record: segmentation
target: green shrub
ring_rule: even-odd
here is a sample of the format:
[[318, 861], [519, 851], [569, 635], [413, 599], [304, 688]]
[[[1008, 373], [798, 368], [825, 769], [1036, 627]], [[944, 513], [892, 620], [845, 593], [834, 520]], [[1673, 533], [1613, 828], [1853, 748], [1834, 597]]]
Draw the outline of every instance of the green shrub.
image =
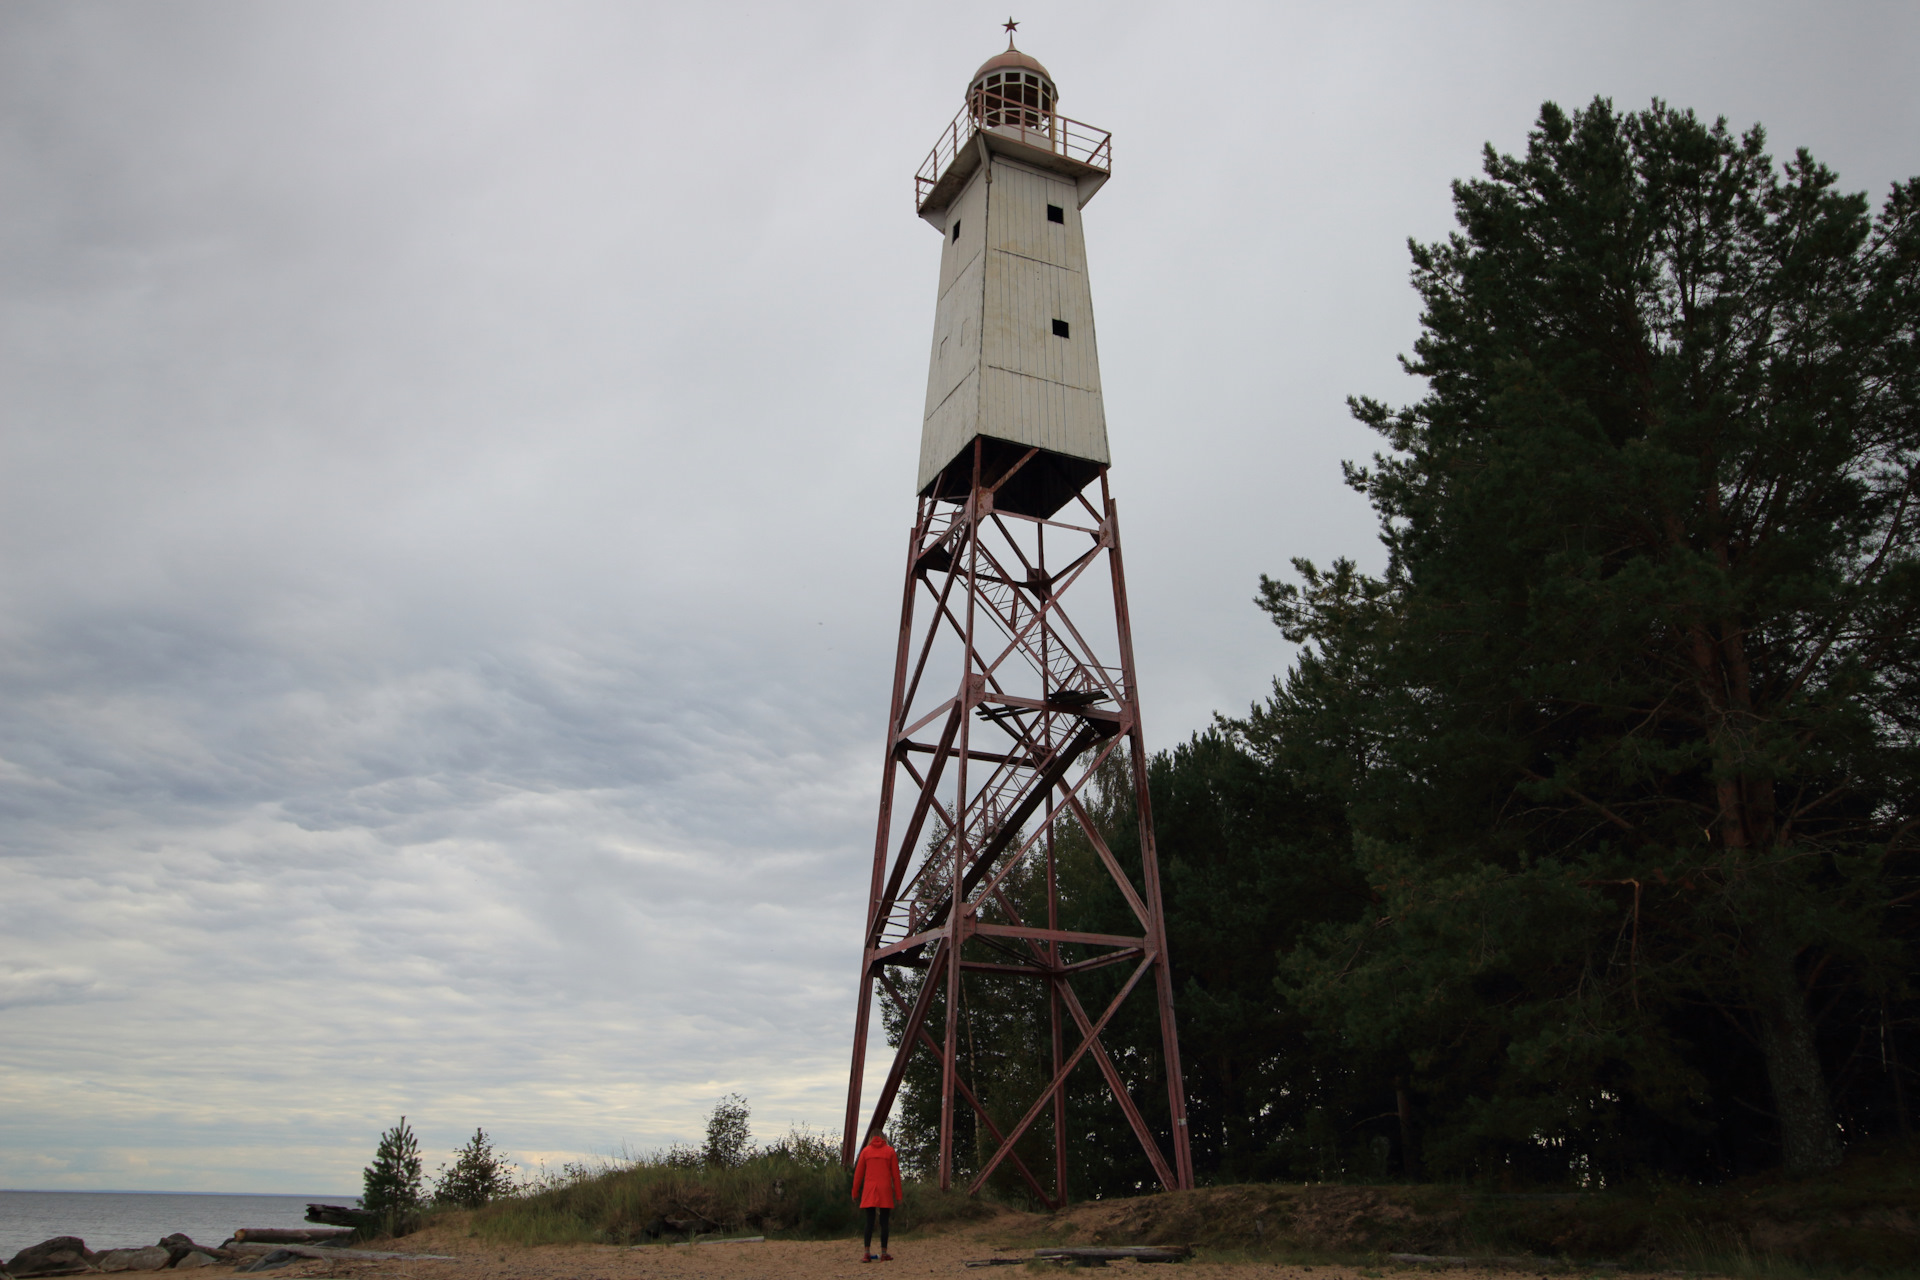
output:
[[723, 1168], [739, 1167], [752, 1153], [749, 1122], [750, 1108], [744, 1096], [736, 1092], [720, 1100], [708, 1117], [703, 1158], [708, 1166]]

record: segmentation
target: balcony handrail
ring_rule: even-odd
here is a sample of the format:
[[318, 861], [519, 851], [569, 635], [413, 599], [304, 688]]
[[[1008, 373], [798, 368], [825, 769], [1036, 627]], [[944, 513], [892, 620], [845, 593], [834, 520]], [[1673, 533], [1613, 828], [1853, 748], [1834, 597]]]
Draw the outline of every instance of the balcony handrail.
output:
[[[978, 106], [972, 99], [964, 103], [934, 145], [914, 177], [916, 211], [963, 148], [982, 130], [981, 115], [999, 113], [1013, 118], [1007, 123], [983, 127], [1000, 136], [1008, 137], [1030, 147], [1059, 155], [1108, 173], [1111, 168], [1111, 132], [1049, 111], [1042, 111], [1013, 98], [1003, 99], [989, 93]], [[1043, 123], [1030, 128], [1025, 122], [1032, 118]]]

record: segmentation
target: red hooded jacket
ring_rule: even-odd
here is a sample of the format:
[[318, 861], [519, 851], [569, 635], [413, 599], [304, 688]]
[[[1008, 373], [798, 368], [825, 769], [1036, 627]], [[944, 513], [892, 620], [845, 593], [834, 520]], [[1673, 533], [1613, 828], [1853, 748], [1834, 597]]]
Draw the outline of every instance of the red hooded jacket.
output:
[[855, 1162], [852, 1183], [852, 1196], [861, 1208], [891, 1208], [897, 1206], [902, 1196], [902, 1179], [896, 1151], [883, 1138], [879, 1144], [869, 1144], [861, 1148]]

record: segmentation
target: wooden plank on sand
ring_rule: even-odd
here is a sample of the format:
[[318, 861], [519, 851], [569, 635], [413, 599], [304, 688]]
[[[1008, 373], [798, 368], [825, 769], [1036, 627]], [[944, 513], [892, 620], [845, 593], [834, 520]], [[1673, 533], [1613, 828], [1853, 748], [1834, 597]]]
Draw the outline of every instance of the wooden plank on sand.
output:
[[1038, 1260], [1097, 1262], [1132, 1260], [1140, 1262], [1169, 1263], [1183, 1260], [1191, 1256], [1191, 1249], [1185, 1246], [1073, 1246], [1035, 1249], [1032, 1256]]

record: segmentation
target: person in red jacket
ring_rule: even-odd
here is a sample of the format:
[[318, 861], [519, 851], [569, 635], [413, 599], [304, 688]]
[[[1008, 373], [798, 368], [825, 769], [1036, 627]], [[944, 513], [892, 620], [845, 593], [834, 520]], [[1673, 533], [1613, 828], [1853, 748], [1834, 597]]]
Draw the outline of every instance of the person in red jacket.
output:
[[871, 1246], [877, 1217], [881, 1239], [880, 1261], [892, 1261], [889, 1249], [890, 1213], [901, 1199], [903, 1187], [897, 1154], [879, 1130], [871, 1134], [855, 1161], [852, 1182], [852, 1198], [865, 1212], [864, 1262], [875, 1261]]

